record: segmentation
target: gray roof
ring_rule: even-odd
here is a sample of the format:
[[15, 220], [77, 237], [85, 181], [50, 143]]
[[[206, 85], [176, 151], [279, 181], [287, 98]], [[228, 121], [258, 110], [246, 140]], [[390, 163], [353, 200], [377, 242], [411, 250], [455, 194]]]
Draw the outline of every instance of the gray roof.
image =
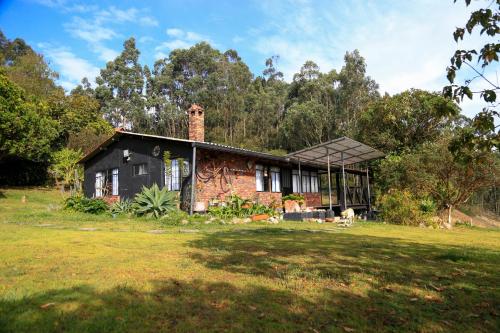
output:
[[330, 164], [340, 166], [342, 165], [342, 152], [345, 165], [350, 165], [375, 159], [385, 156], [381, 151], [347, 137], [342, 137], [288, 154], [287, 157], [296, 159], [302, 161], [322, 165], [328, 165], [328, 155], [330, 155]]
[[238, 154], [285, 163], [295, 162], [299, 159], [304, 165], [314, 165], [324, 167], [327, 165], [327, 149], [330, 154], [330, 161], [331, 165], [341, 165], [341, 160], [340, 151], [344, 152], [344, 156], [345, 164], [348, 165], [381, 157], [385, 156], [382, 152], [349, 138], [344, 137], [320, 144], [291, 153], [285, 156], [279, 156], [268, 153], [255, 151], [247, 149], [234, 147], [222, 144], [189, 140], [156, 135], [145, 134], [125, 131], [121, 130], [117, 130], [113, 135], [98, 146], [91, 152], [81, 159], [79, 163], [85, 162], [94, 156], [107, 146], [117, 140], [118, 136], [127, 135], [190, 143], [194, 146], [204, 149]]

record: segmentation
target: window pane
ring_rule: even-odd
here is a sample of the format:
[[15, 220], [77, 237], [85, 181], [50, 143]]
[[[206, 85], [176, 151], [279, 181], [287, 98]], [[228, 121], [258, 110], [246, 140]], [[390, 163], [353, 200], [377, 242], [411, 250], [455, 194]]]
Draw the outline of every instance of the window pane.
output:
[[179, 160], [175, 159], [171, 161], [171, 190], [176, 191], [178, 191], [180, 188], [180, 171], [178, 161]]
[[133, 167], [133, 171], [134, 175], [143, 175], [147, 174], [147, 164], [143, 163], [145, 164], [141, 164], [135, 165]]
[[310, 176], [309, 171], [302, 171], [302, 191], [305, 192], [310, 192]]
[[98, 197], [102, 197], [103, 195], [104, 180], [104, 176], [103, 172], [98, 172], [96, 173], [95, 186], [95, 196]]
[[256, 165], [256, 190], [259, 191], [264, 191], [264, 175], [263, 166], [261, 165]]
[[118, 176], [118, 168], [114, 168], [116, 169], [112, 169], [112, 195], [119, 195], [118, 192], [119, 194], [118, 187], [119, 189]]
[[319, 191], [318, 184], [318, 177], [316, 172], [311, 172], [311, 192], [317, 193]]
[[299, 185], [299, 174], [298, 170], [292, 170], [292, 190], [294, 193], [298, 193], [300, 192]]
[[271, 167], [271, 191], [274, 192], [279, 192], [281, 191], [280, 180], [280, 169], [276, 167]]

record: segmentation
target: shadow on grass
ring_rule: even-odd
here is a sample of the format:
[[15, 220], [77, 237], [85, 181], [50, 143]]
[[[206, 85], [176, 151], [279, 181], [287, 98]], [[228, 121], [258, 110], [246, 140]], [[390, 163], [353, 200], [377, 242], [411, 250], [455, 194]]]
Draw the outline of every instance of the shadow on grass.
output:
[[[214, 283], [203, 280], [175, 280], [150, 281], [151, 287], [143, 290], [121, 287], [102, 291], [83, 285], [76, 288], [53, 290], [16, 300], [0, 300], [0, 331], [5, 332], [212, 332], [347, 332], [353, 329], [357, 332], [494, 332], [498, 326], [499, 286], [498, 270], [499, 254], [467, 248], [443, 247], [409, 243], [389, 238], [350, 235], [262, 229], [253, 231], [207, 234], [189, 244], [193, 250], [192, 259], [211, 269], [228, 272], [228, 280]], [[244, 277], [255, 278], [242, 283], [229, 282]], [[53, 302], [43, 310], [40, 306]], [[424, 295], [433, 295], [428, 300]]]
[[309, 288], [317, 291], [321, 289], [322, 298], [317, 304], [335, 304], [345, 310], [344, 315], [351, 319], [350, 325], [367, 321], [367, 326], [360, 325], [363, 330], [421, 331], [427, 329], [431, 331], [490, 331], [500, 326], [500, 252], [463, 246], [432, 245], [410, 242], [399, 239], [339, 233], [296, 231], [281, 229], [261, 229], [252, 231], [219, 232], [191, 242], [191, 247], [201, 250], [191, 254], [192, 259], [209, 268], [270, 279], [276, 284], [292, 290], [300, 291]]

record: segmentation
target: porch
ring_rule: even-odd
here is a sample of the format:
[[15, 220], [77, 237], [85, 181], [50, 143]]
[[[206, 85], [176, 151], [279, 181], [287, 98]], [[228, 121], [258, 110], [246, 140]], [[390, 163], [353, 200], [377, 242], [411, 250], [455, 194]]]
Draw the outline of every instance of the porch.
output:
[[[316, 165], [320, 179], [320, 200], [319, 205], [313, 205], [318, 211], [325, 210], [327, 215], [334, 213], [337, 217], [341, 211], [350, 208], [358, 212], [362, 211], [371, 212], [371, 201], [370, 174], [368, 162], [384, 156], [384, 154], [376, 149], [347, 137], [343, 137], [300, 150], [286, 156], [297, 161], [299, 172], [299, 179], [302, 179], [302, 165]], [[299, 184], [299, 194], [307, 196], [303, 191], [301, 184]]]

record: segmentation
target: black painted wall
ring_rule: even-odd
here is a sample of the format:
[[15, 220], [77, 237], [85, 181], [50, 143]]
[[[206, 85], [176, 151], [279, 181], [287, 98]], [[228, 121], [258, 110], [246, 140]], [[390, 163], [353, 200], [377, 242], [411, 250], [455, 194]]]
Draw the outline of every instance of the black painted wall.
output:
[[[88, 197], [93, 197], [95, 194], [95, 180], [96, 172], [103, 171], [115, 168], [119, 168], [119, 196], [123, 199], [127, 198], [132, 199], [136, 193], [140, 192], [143, 186], [149, 187], [155, 183], [162, 187], [164, 186], [164, 173], [163, 152], [167, 150], [170, 151], [171, 159], [178, 158], [183, 158], [191, 164], [192, 154], [192, 148], [190, 142], [185, 142], [128, 135], [123, 135], [95, 156], [86, 162], [84, 166], [84, 181], [83, 186], [84, 194]], [[144, 175], [133, 175], [133, 165], [147, 163], [148, 174]], [[126, 161], [123, 157], [123, 150], [128, 149], [130, 153], [130, 160]], [[190, 174], [185, 180], [182, 187], [184, 193], [189, 184]], [[158, 145], [161, 151], [157, 157], [153, 156], [153, 148]], [[181, 193], [182, 196], [187, 194]]]

